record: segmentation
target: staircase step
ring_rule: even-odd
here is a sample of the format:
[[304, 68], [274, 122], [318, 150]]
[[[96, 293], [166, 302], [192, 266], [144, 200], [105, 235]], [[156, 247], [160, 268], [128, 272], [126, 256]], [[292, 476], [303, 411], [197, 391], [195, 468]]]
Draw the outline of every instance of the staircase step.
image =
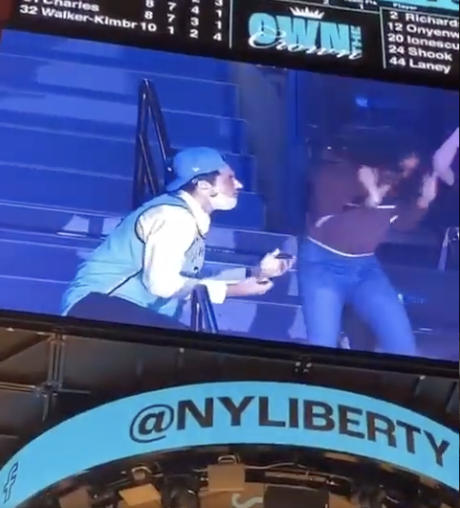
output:
[[265, 208], [262, 199], [258, 194], [250, 192], [243, 192], [240, 194], [238, 206], [234, 209], [230, 211], [218, 211], [213, 214], [213, 220], [214, 224], [222, 227], [243, 228], [250, 230], [259, 230], [263, 229], [264, 225]]
[[[78, 265], [89, 256], [94, 249], [100, 244], [100, 240], [46, 234], [32, 233], [0, 229], [0, 275], [11, 276], [34, 279], [49, 279], [69, 283], [75, 275]], [[231, 263], [225, 263], [213, 261], [211, 252], [202, 277], [210, 277], [219, 274], [227, 280], [239, 280], [244, 278], [246, 270], [244, 266]], [[34, 259], [34, 263], [26, 262], [30, 259]]]
[[73, 209], [124, 215], [128, 213], [132, 205], [132, 178], [112, 177], [102, 174], [85, 174], [75, 170], [55, 170], [45, 167], [34, 165], [0, 163], [0, 175], [6, 175], [0, 178], [0, 200], [21, 203]]
[[252, 191], [256, 188], [256, 162], [255, 157], [248, 155], [240, 155], [229, 153], [224, 153], [225, 159], [226, 161], [235, 172], [238, 179], [242, 184], [245, 190]]
[[[114, 215], [85, 210], [74, 210], [67, 208], [0, 201], [0, 227], [16, 228], [27, 232], [62, 233], [73, 236], [86, 237], [97, 232], [97, 234], [109, 234], [119, 223], [122, 218], [118, 215]], [[209, 248], [216, 249], [223, 255], [228, 252], [234, 255], [236, 250], [246, 257], [259, 257], [266, 253], [289, 244], [287, 250], [295, 249], [295, 243], [288, 235], [280, 235], [264, 232], [222, 227], [215, 223], [207, 237], [207, 244]]]
[[0, 55], [1, 83], [0, 93], [20, 90], [50, 94], [66, 94], [99, 100], [117, 101], [137, 106], [138, 102], [139, 85], [142, 79], [149, 79], [157, 90], [162, 108], [169, 110], [229, 117], [237, 117], [237, 88], [233, 85], [219, 82], [150, 73], [141, 73], [118, 68], [111, 68], [73, 62], [65, 62], [40, 58], [6, 54], [3, 50]]
[[[120, 222], [120, 217], [116, 215], [49, 207], [26, 206], [0, 201], [0, 223], [10, 227], [16, 227], [30, 231], [56, 232], [66, 227], [67, 233], [79, 236], [87, 236], [90, 231], [105, 231], [106, 235]], [[252, 262], [268, 252], [279, 249], [292, 255], [297, 255], [297, 240], [291, 236], [241, 228], [221, 226], [214, 221], [214, 225], [208, 234], [207, 239], [208, 248], [213, 250], [221, 256], [232, 255], [247, 262]], [[411, 234], [402, 238], [398, 234], [389, 236], [387, 243], [383, 244], [380, 255], [385, 262], [391, 264], [401, 264], [403, 250], [397, 257], [393, 252], [396, 248], [403, 249], [406, 253], [407, 245], [411, 246]], [[437, 264], [440, 246], [432, 244], [430, 237], [424, 240], [429, 243], [419, 244], [418, 237], [416, 245], [425, 249], [436, 249], [436, 255], [430, 255], [433, 259], [429, 265], [423, 260], [419, 262], [420, 255], [413, 258], [411, 266], [415, 269], [433, 269]], [[388, 255], [387, 250], [393, 251]]]
[[[54, 315], [59, 314], [61, 299], [67, 285], [74, 275], [78, 265], [88, 252], [88, 248], [94, 248], [98, 243], [79, 239], [52, 237], [48, 235], [25, 235], [20, 233], [0, 231], [0, 308], [11, 310], [34, 312]], [[294, 316], [299, 315], [300, 319], [294, 336], [299, 337], [303, 326], [298, 307], [264, 302], [239, 302], [229, 301], [223, 306], [216, 306], [219, 323], [223, 330], [232, 330], [238, 333], [248, 332], [255, 317], [259, 305], [270, 306], [272, 319], [276, 319], [276, 324], [272, 322], [272, 328], [262, 328], [255, 334], [261, 337], [279, 339], [286, 335], [287, 327], [277, 329]], [[241, 267], [229, 264], [225, 265], [209, 262], [207, 266], [208, 275], [223, 270], [237, 270]], [[242, 312], [241, 319], [235, 320], [236, 312]], [[183, 318], [187, 320], [187, 312]]]
[[[29, 233], [47, 233], [64, 235], [68, 237], [100, 239], [104, 235], [108, 234], [120, 223], [120, 216], [87, 211], [77, 211], [64, 208], [0, 201], [0, 227], [12, 229]], [[250, 265], [255, 264], [264, 254], [282, 246], [287, 237], [247, 231], [242, 231], [213, 225], [207, 239], [208, 250], [216, 260], [226, 260], [231, 255], [238, 263]], [[261, 240], [259, 244], [241, 245], [247, 249], [239, 252], [234, 252], [240, 238], [249, 240], [251, 236]]]
[[[263, 338], [267, 340], [278, 340], [301, 339], [305, 334], [300, 308], [266, 303], [257, 303], [240, 300], [230, 300], [221, 306], [216, 306], [216, 312], [222, 333], [234, 333], [238, 335], [249, 334], [255, 338]], [[4, 275], [0, 275], [0, 308], [6, 310], [51, 315], [59, 315], [62, 296], [67, 286], [65, 282], [46, 279], [33, 279]], [[270, 320], [259, 320], [258, 314], [262, 308], [270, 316]], [[184, 323], [189, 324], [190, 320], [189, 315], [186, 310], [183, 317]]]
[[[4, 163], [36, 165], [56, 170], [65, 169], [77, 169], [83, 173], [93, 174], [104, 174], [108, 176], [132, 178], [135, 158], [134, 145], [134, 140], [100, 137], [93, 135], [87, 135], [77, 132], [68, 132], [64, 130], [49, 130], [45, 128], [33, 128], [11, 124], [5, 124], [0, 122], [0, 135], [1, 143], [0, 162]], [[28, 147], [25, 151], [23, 147]]]
[[[102, 174], [87, 174], [74, 170], [56, 170], [36, 165], [14, 164], [0, 164], [0, 175], [7, 175], [0, 179], [0, 200], [4, 202], [12, 202], [19, 204], [71, 209], [84, 212], [92, 212], [123, 216], [128, 214], [132, 206], [132, 178], [114, 177]], [[242, 192], [239, 205], [235, 210], [215, 215], [215, 223], [222, 226], [244, 227], [257, 229], [263, 226], [263, 206], [257, 194]], [[12, 223], [21, 219], [22, 211], [17, 219], [11, 216], [7, 219]]]
[[[19, 232], [0, 230], [0, 275], [35, 280], [52, 280], [57, 282], [68, 283], [74, 276], [78, 266], [97, 246], [99, 242], [73, 238], [60, 237], [56, 235], [26, 234]], [[386, 271], [404, 300], [414, 322], [423, 323], [427, 326], [435, 324], [440, 327], [458, 328], [458, 309], [459, 303], [458, 274], [444, 273], [405, 267], [387, 266]], [[273, 290], [263, 297], [249, 298], [245, 300], [257, 305], [262, 303], [292, 307], [299, 307], [301, 303], [298, 293], [297, 274], [295, 270], [277, 281]], [[226, 262], [213, 260], [211, 251], [202, 277], [212, 277], [224, 280], [238, 280], [244, 277], [245, 267], [236, 263], [231, 255]], [[443, 298], [448, 293], [449, 298]]]
[[[247, 339], [263, 339], [269, 341], [306, 343], [306, 336], [305, 327], [300, 306], [294, 305], [285, 305], [266, 302], [255, 302], [242, 299], [232, 299], [227, 301], [222, 305], [216, 305], [214, 308], [220, 332], [225, 334], [241, 336]], [[181, 321], [185, 324], [189, 324], [191, 320], [190, 308], [185, 307]]]
[[[138, 106], [108, 101], [86, 99], [64, 95], [16, 92], [16, 93], [0, 94], [0, 117], [2, 122], [33, 127], [80, 132], [90, 135], [135, 139]], [[225, 152], [244, 154], [248, 153], [246, 129], [246, 122], [230, 118], [164, 111], [166, 120], [173, 145], [182, 146], [210, 146]]]
[[[306, 335], [300, 307], [296, 306], [278, 305], [270, 303], [258, 303], [235, 299], [227, 301], [224, 305], [215, 306], [218, 323], [221, 333], [240, 337], [247, 340], [252, 338], [270, 341], [295, 343], [306, 345]], [[50, 315], [55, 315], [60, 307], [61, 298], [66, 286], [65, 283], [48, 280], [18, 278], [0, 275], [0, 308], [7, 310], [18, 311]], [[416, 332], [419, 349], [422, 355], [428, 358], [446, 359], [455, 361], [458, 357], [458, 326], [457, 330], [421, 331]], [[185, 325], [190, 323], [190, 312], [187, 308], [182, 319]], [[370, 351], [376, 346], [372, 337], [364, 342]], [[362, 338], [358, 336], [358, 341], [362, 343]]]
[[[459, 322], [458, 309], [459, 301], [458, 274], [448, 272], [444, 273], [438, 271], [390, 265], [385, 265], [385, 270], [400, 295], [414, 323], [436, 323], [440, 326], [452, 328], [458, 327]], [[263, 297], [248, 298], [247, 301], [272, 303], [293, 306], [301, 306], [301, 300], [299, 296], [297, 269], [295, 268], [289, 274], [275, 281], [275, 285], [272, 291]], [[207, 257], [213, 261], [206, 264], [203, 276], [216, 278], [224, 280], [231, 280], [229, 273], [239, 273], [238, 269], [242, 268], [235, 256], [228, 255], [227, 260], [219, 259], [211, 251]], [[449, 298], [446, 302], [441, 296], [449, 294]], [[258, 262], [253, 260], [248, 266], [255, 266]]]
[[95, 236], [98, 240], [104, 232], [107, 234], [113, 229], [114, 225], [119, 223], [119, 217], [110, 217], [105, 214], [97, 213], [86, 211], [78, 215], [73, 210], [62, 208], [55, 208], [48, 206], [41, 206], [30, 204], [9, 202], [0, 200], [0, 227], [7, 228], [28, 233], [60, 233], [67, 236], [80, 237], [85, 238]]
[[118, 67], [144, 73], [152, 73], [176, 75], [201, 78], [214, 81], [225, 82], [228, 78], [229, 63], [221, 60], [205, 58], [196, 56], [191, 57], [183, 54], [163, 52], [96, 42], [30, 33], [5, 30], [2, 34], [2, 52], [10, 54], [26, 55], [72, 62], [90, 63], [99, 66]]
[[[35, 279], [49, 279], [65, 282], [69, 282], [73, 277], [80, 262], [88, 258], [93, 250], [100, 244], [101, 240], [95, 239], [39, 233], [29, 233], [6, 229], [0, 229], [0, 274]], [[245, 277], [247, 267], [236, 261], [235, 256], [227, 255], [226, 259], [218, 258], [211, 249], [207, 254], [207, 260], [202, 274], [203, 278], [214, 277], [223, 280], [239, 280]], [[288, 296], [296, 296], [296, 289], [294, 289]], [[27, 259], [34, 259], [35, 263], [25, 263]]]
[[65, 283], [48, 280], [40, 280], [24, 279], [12, 276], [4, 275], [0, 275], [0, 309], [7, 311], [12, 311], [42, 314], [54, 316], [60, 312], [61, 300], [66, 287]]
[[276, 234], [264, 231], [230, 227], [212, 227], [207, 236], [206, 242], [209, 247], [223, 252], [227, 252], [231, 254], [237, 253], [249, 256], [254, 256], [259, 257], [276, 249], [281, 249], [282, 251], [293, 255], [297, 255], [297, 243], [295, 239], [287, 235]]
[[80, 252], [86, 252], [97, 247], [98, 242], [72, 238], [61, 238], [57, 236], [33, 234], [26, 234], [18, 232], [4, 231], [0, 230], [0, 275], [14, 277], [34, 279], [52, 280], [69, 283], [75, 275], [77, 267], [81, 262]]
[[[0, 163], [18, 163], [42, 166], [57, 170], [69, 168], [77, 169], [82, 173], [89, 173], [104, 174], [108, 176], [132, 178], [135, 156], [135, 149], [134, 140], [102, 137], [94, 135], [87, 135], [77, 132], [56, 131], [39, 128], [22, 127], [11, 124], [0, 123], [0, 136], [1, 144]], [[230, 154], [225, 154], [226, 159], [234, 169], [246, 188], [251, 189], [253, 182], [254, 168], [255, 162], [253, 157]], [[26, 146], [27, 150], [22, 149]]]

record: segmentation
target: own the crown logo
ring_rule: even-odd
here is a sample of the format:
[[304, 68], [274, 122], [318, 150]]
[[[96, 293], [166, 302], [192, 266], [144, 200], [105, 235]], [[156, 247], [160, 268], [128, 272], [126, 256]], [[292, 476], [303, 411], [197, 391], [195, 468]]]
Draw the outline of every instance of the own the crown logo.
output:
[[315, 10], [311, 9], [308, 7], [303, 8], [297, 7], [290, 7], [291, 14], [297, 17], [301, 17], [310, 19], [321, 20], [324, 18], [325, 14], [326, 13], [319, 10]]

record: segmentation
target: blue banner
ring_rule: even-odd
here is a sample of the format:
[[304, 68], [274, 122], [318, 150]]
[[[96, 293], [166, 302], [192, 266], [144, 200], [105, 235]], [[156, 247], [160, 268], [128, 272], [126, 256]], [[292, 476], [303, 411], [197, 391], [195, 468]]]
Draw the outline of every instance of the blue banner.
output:
[[459, 486], [458, 434], [420, 415], [392, 404], [351, 393], [325, 388], [301, 385], [263, 382], [238, 382], [195, 385], [162, 390], [128, 398], [99, 407], [65, 422], [36, 439], [14, 456], [0, 472], [0, 507], [15, 508], [28, 499], [62, 480], [101, 465], [130, 457], [154, 452], [173, 451], [180, 448], [224, 444], [262, 444], [306, 447], [355, 455], [387, 463], [432, 479], [456, 490]]

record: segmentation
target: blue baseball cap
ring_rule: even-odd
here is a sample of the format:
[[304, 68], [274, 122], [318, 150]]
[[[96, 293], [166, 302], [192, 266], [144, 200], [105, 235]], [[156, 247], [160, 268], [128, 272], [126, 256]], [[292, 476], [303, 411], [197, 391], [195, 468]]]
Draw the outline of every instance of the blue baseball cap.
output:
[[221, 154], [217, 151], [213, 149], [205, 147], [189, 148], [179, 152], [174, 158], [172, 164], [172, 168], [175, 178], [166, 188], [167, 192], [175, 192], [188, 183], [199, 176], [208, 175], [224, 168], [227, 164]]

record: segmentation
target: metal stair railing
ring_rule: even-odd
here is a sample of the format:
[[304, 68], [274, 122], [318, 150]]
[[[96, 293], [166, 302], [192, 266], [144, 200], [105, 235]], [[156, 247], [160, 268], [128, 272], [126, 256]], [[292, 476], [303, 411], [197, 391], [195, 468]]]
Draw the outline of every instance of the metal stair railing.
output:
[[[144, 203], [147, 197], [151, 198], [161, 194], [165, 191], [165, 187], [170, 171], [168, 162], [173, 155], [165, 122], [156, 90], [153, 84], [147, 80], [142, 80], [139, 89], [138, 116], [136, 138], [136, 153], [133, 193], [133, 209], [137, 208]], [[158, 164], [154, 158], [149, 133], [150, 127], [153, 127], [161, 156]]]
[[205, 285], [197, 285], [194, 289], [192, 293], [191, 310], [192, 308], [191, 322], [191, 326], [194, 331], [204, 331], [210, 333], [217, 334], [219, 331], [216, 317], [214, 309], [210, 299], [208, 290]]
[[[164, 193], [166, 186], [172, 175], [169, 164], [174, 154], [170, 141], [166, 124], [156, 89], [153, 83], [143, 79], [139, 87], [138, 118], [136, 137], [135, 166], [132, 201], [134, 210], [142, 205], [146, 200]], [[217, 319], [206, 286], [198, 284], [194, 289], [191, 296], [192, 311], [191, 316], [191, 328], [195, 331], [202, 331], [210, 333], [218, 333]], [[154, 158], [149, 134], [151, 127], [153, 127], [160, 154], [159, 161]]]

